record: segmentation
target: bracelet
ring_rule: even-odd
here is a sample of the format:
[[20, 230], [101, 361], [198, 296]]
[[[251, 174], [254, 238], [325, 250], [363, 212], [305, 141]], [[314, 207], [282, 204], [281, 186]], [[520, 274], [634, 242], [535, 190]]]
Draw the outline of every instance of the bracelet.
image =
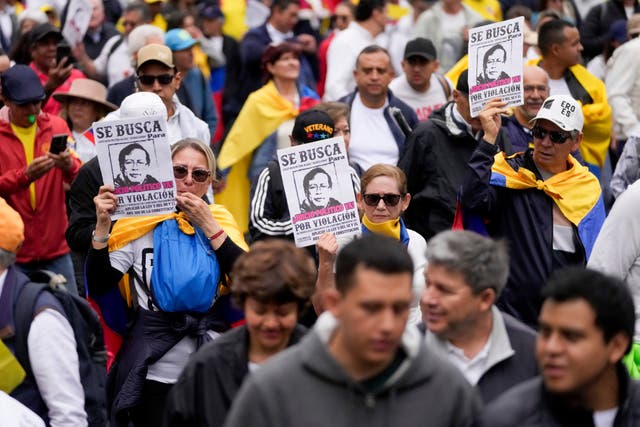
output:
[[92, 240], [98, 243], [106, 243], [108, 242], [110, 237], [110, 233], [105, 236], [101, 237], [96, 236], [95, 233], [95, 228], [92, 233]]
[[221, 230], [214, 234], [207, 239], [210, 241], [212, 241], [216, 239], [221, 236], [224, 232], [224, 231], [222, 228]]

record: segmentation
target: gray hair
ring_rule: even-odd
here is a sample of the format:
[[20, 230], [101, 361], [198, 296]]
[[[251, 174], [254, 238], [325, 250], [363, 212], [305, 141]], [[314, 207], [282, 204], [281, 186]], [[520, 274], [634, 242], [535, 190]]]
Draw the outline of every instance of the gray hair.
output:
[[506, 284], [509, 272], [509, 259], [506, 242], [502, 240], [494, 240], [470, 231], [445, 231], [436, 235], [428, 242], [427, 251], [427, 257], [429, 265], [440, 266], [451, 272], [459, 273], [475, 295], [486, 289], [494, 289], [497, 298]]
[[0, 249], [0, 269], [3, 270], [7, 269], [9, 267], [15, 263], [16, 258], [16, 254], [12, 252], [4, 250], [5, 249]]
[[165, 32], [161, 29], [153, 25], [148, 24], [144, 24], [139, 26], [132, 30], [128, 37], [128, 50], [130, 55], [132, 56], [138, 52], [141, 48], [147, 44], [147, 39], [154, 36], [158, 37], [164, 40]]

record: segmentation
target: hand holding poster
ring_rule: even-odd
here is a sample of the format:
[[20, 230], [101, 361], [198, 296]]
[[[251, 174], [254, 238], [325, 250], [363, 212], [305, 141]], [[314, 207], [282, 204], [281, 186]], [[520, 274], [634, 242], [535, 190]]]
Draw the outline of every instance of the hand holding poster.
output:
[[323, 233], [330, 232], [340, 239], [360, 234], [360, 222], [356, 204], [343, 137], [337, 137], [278, 150], [277, 154], [282, 176], [288, 206], [291, 216], [296, 246], [302, 247], [314, 244]]
[[469, 30], [469, 64], [468, 81], [470, 90], [469, 97], [472, 118], [476, 117], [489, 99], [500, 98], [510, 106], [523, 105], [523, 89], [522, 85], [523, 59], [524, 17], [519, 17], [514, 19], [474, 28]]
[[111, 218], [115, 220], [124, 217], [164, 214], [174, 212], [176, 203], [175, 196], [175, 183], [169, 143], [167, 137], [167, 125], [166, 118], [161, 116], [147, 116], [139, 118], [98, 122], [93, 125], [97, 154], [104, 183], [114, 187], [114, 193], [118, 199], [118, 205]]

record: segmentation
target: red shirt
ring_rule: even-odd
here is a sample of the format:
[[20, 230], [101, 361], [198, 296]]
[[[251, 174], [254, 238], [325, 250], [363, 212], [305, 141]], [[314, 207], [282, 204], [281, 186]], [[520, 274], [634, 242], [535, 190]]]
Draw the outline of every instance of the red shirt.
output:
[[[72, 81], [79, 78], [86, 78], [82, 72], [74, 68], [71, 72], [71, 74], [68, 79], [52, 93], [65, 93], [69, 91]], [[51, 96], [43, 106], [41, 111], [54, 115], [59, 115], [62, 110], [62, 105]], [[36, 73], [39, 78], [42, 85], [44, 86], [48, 80], [48, 74], [44, 73], [37, 68], [34, 62], [31, 62], [30, 66]]]

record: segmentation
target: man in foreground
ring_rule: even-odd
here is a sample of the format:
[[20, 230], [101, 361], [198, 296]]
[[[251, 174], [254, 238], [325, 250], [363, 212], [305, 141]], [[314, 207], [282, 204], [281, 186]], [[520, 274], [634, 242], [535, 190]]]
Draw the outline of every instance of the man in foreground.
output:
[[336, 267], [336, 288], [327, 292], [325, 306], [329, 309], [318, 320], [312, 332], [299, 344], [268, 363], [246, 380], [236, 399], [227, 419], [226, 426], [296, 426], [321, 425], [380, 426], [384, 425], [413, 426], [427, 422], [431, 426], [470, 426], [480, 406], [477, 397], [458, 371], [428, 350], [416, 329], [412, 327], [405, 329], [412, 297], [412, 261], [403, 245], [383, 236], [370, 235], [351, 242], [338, 255]]

